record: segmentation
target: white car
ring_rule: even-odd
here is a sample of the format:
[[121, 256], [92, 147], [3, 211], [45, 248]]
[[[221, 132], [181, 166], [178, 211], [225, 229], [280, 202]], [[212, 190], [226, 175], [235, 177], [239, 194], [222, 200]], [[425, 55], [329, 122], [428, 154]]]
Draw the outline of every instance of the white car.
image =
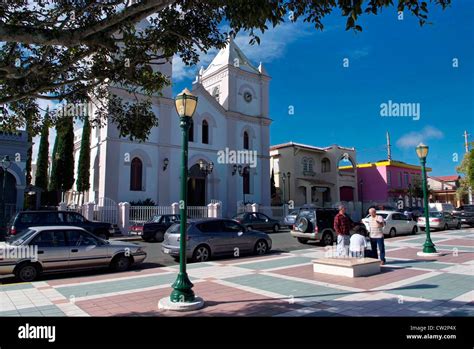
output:
[[[395, 237], [396, 235], [407, 234], [416, 234], [418, 230], [417, 222], [402, 213], [395, 211], [376, 211], [376, 214], [381, 216], [384, 218], [385, 224], [383, 228], [383, 232], [385, 236]], [[368, 232], [370, 231], [368, 220], [369, 215], [362, 220]]]

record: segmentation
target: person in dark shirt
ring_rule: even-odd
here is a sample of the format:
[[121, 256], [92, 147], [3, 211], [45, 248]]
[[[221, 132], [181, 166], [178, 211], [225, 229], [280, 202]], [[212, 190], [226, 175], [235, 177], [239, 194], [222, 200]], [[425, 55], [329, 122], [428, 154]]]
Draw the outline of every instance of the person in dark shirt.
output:
[[337, 235], [337, 246], [336, 250], [337, 252], [337, 256], [347, 256], [350, 243], [350, 231], [352, 227], [353, 223], [349, 217], [345, 215], [345, 207], [342, 205], [340, 205], [338, 214], [335, 216], [334, 223], [334, 229]]

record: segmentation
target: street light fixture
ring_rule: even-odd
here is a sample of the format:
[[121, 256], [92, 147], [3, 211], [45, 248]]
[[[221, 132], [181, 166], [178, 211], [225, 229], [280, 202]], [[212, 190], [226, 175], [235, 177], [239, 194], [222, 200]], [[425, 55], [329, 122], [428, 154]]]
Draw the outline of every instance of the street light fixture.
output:
[[284, 172], [282, 175], [282, 180], [283, 184], [282, 188], [283, 188], [282, 192], [283, 196], [283, 203], [287, 202], [285, 200], [285, 189], [286, 183], [285, 185], [286, 179], [286, 175]]
[[179, 117], [182, 133], [181, 174], [180, 203], [179, 201], [180, 215], [180, 266], [176, 281], [172, 285], [173, 290], [170, 297], [161, 299], [159, 303], [160, 308], [165, 309], [182, 311], [200, 309], [204, 304], [203, 300], [195, 295], [192, 289], [193, 285], [188, 276], [186, 269], [186, 248], [187, 208], [187, 193], [188, 163], [188, 132], [192, 121], [192, 117], [196, 109], [198, 98], [191, 93], [188, 89], [184, 89], [181, 93], [176, 96], [175, 103], [176, 110]]
[[435, 246], [430, 237], [430, 229], [428, 199], [427, 187], [426, 166], [426, 160], [428, 153], [429, 147], [421, 143], [416, 147], [416, 152], [420, 160], [422, 173], [422, 186], [423, 192], [424, 210], [425, 224], [426, 238], [425, 242], [423, 246], [423, 251], [416, 253], [420, 256], [428, 256], [439, 255], [436, 250]]
[[200, 171], [206, 175], [206, 176], [212, 173], [214, 167], [214, 163], [211, 161], [208, 163], [202, 160], [200, 160], [199, 163]]

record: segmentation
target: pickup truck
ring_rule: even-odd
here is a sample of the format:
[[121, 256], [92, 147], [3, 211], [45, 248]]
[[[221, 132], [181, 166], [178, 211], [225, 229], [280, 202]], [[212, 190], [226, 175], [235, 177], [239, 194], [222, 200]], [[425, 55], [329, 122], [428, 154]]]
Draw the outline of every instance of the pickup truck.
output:
[[463, 205], [457, 208], [452, 212], [454, 216], [458, 218], [462, 224], [470, 225], [472, 228], [474, 225], [474, 205]]

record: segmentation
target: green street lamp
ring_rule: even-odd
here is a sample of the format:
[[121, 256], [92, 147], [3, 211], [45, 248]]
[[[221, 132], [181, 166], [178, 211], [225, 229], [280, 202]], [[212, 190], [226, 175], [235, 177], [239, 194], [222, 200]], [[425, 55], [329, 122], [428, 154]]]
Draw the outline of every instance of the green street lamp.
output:
[[188, 89], [184, 89], [181, 93], [176, 96], [175, 103], [176, 110], [179, 117], [182, 134], [182, 138], [180, 198], [179, 204], [180, 212], [180, 266], [178, 276], [172, 286], [173, 290], [169, 298], [160, 299], [159, 306], [162, 309], [174, 310], [181, 311], [194, 310], [202, 307], [204, 303], [201, 298], [196, 297], [192, 289], [193, 285], [187, 274], [186, 267], [186, 246], [187, 238], [186, 234], [187, 224], [187, 189], [188, 167], [188, 133], [192, 122], [192, 118], [197, 106], [198, 98], [191, 93]]
[[417, 254], [421, 256], [428, 255], [436, 255], [437, 253], [435, 246], [430, 237], [429, 207], [428, 200], [427, 182], [426, 169], [426, 160], [428, 153], [429, 147], [421, 143], [416, 147], [416, 152], [419, 159], [421, 163], [422, 177], [423, 201], [424, 201], [424, 211], [425, 223], [426, 239], [424, 244], [422, 253]]

